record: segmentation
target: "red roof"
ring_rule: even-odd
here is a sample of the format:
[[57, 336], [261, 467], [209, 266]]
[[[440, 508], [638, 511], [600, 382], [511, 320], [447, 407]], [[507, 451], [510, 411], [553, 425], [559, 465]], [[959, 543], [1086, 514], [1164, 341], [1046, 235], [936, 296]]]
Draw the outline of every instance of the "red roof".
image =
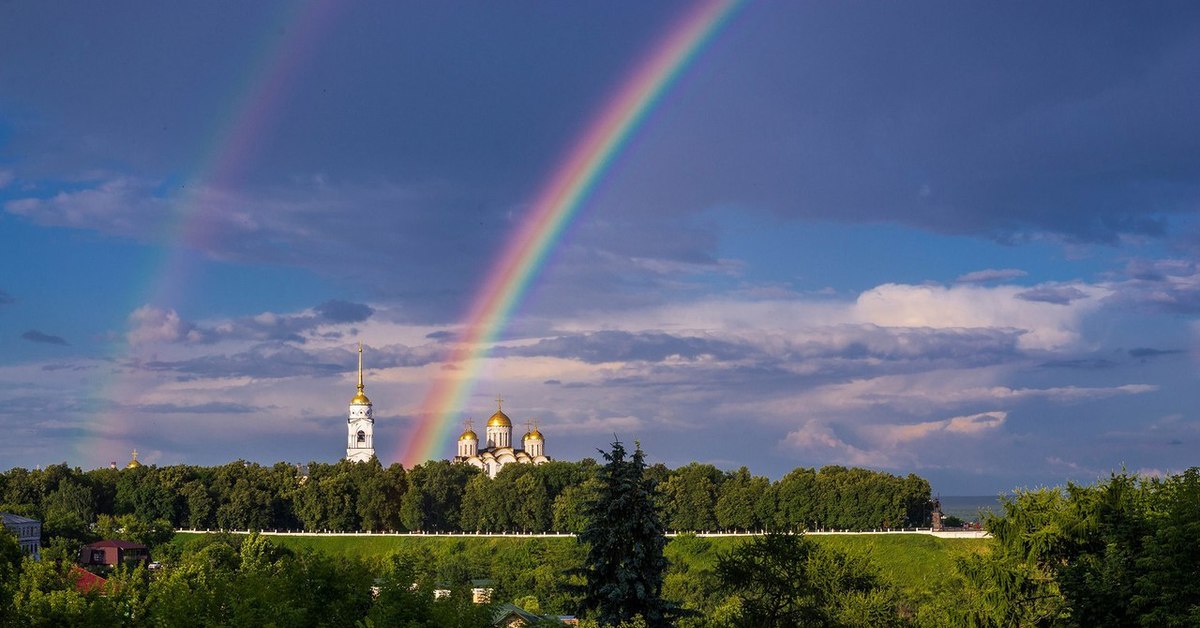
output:
[[122, 549], [148, 549], [145, 545], [129, 541], [115, 540], [103, 540], [86, 546], [84, 547], [97, 549], [100, 548], [108, 548], [110, 547]]
[[75, 580], [75, 585], [76, 591], [80, 593], [101, 592], [106, 581], [106, 579], [74, 565], [72, 568], [72, 575]]

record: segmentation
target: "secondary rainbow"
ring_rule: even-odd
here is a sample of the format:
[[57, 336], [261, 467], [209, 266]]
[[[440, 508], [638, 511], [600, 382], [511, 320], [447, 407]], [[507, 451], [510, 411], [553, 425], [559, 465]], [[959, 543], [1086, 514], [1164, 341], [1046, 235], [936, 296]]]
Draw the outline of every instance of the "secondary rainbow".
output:
[[419, 421], [400, 459], [408, 467], [439, 456], [466, 400], [470, 397], [475, 381], [492, 344], [505, 327], [514, 310], [543, 265], [548, 254], [587, 199], [591, 191], [671, 85], [742, 4], [741, 0], [723, 0], [700, 3], [687, 13], [624, 82], [575, 143], [560, 167], [555, 170], [536, 198], [524, 220], [506, 244], [498, 260], [476, 294], [445, 363], [453, 366], [434, 380], [419, 409]]
[[[170, 309], [187, 289], [197, 257], [212, 244], [216, 233], [215, 221], [222, 219], [213, 210], [231, 202], [228, 196], [253, 161], [259, 144], [269, 138], [271, 129], [307, 59], [315, 52], [320, 36], [331, 27], [340, 5], [334, 0], [307, 0], [282, 6], [269, 20], [263, 35], [230, 94], [226, 108], [213, 116], [213, 128], [205, 136], [207, 140], [188, 176], [172, 192], [164, 192], [165, 217], [154, 239], [163, 243], [158, 260], [148, 266], [145, 282], [132, 292], [132, 311], [147, 305]], [[130, 434], [142, 431], [130, 421], [126, 404], [137, 404], [154, 378], [137, 368], [128, 368], [122, 363], [141, 360], [136, 347], [126, 344], [117, 349], [109, 375], [96, 381], [93, 395], [104, 408], [90, 425], [87, 433], [74, 443], [77, 459], [98, 463], [125, 459], [136, 442], [130, 442]]]

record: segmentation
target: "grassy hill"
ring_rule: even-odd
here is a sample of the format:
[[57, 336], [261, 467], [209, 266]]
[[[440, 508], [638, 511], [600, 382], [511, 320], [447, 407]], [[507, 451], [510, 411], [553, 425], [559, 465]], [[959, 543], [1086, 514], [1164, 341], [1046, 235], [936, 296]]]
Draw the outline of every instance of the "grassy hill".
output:
[[[320, 552], [358, 558], [381, 564], [393, 553], [421, 556], [438, 563], [453, 562], [466, 567], [474, 577], [487, 575], [497, 579], [518, 577], [522, 580], [535, 581], [546, 576], [545, 571], [561, 572], [564, 568], [577, 565], [582, 555], [573, 538], [487, 538], [354, 536], [270, 536], [271, 541], [298, 550], [307, 548]], [[813, 536], [815, 542], [833, 545], [844, 551], [866, 555], [879, 567], [884, 576], [908, 595], [919, 599], [931, 592], [941, 575], [952, 570], [956, 558], [986, 551], [990, 541], [983, 539], [944, 539], [922, 534], [888, 534], [879, 535]], [[685, 536], [672, 539], [665, 552], [674, 566], [672, 571], [691, 573], [711, 571], [720, 553], [734, 551], [746, 538], [700, 538]], [[180, 545], [200, 535], [179, 533], [174, 541]]]

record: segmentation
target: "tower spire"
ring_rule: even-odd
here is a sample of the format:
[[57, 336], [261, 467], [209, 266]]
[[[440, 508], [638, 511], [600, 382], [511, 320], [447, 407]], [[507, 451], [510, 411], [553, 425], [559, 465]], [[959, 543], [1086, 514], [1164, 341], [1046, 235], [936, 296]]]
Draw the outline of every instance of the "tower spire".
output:
[[359, 393], [363, 393], [364, 389], [362, 359], [363, 347], [361, 341], [358, 344], [358, 381], [357, 388]]

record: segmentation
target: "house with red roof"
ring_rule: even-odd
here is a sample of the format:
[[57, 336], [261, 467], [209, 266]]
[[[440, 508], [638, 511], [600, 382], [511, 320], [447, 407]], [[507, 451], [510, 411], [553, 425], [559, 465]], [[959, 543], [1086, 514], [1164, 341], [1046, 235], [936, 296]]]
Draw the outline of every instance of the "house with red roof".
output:
[[134, 542], [118, 540], [104, 540], [81, 547], [78, 563], [84, 566], [93, 566], [97, 565], [114, 566], [128, 562], [149, 562], [149, 554], [147, 546]]

